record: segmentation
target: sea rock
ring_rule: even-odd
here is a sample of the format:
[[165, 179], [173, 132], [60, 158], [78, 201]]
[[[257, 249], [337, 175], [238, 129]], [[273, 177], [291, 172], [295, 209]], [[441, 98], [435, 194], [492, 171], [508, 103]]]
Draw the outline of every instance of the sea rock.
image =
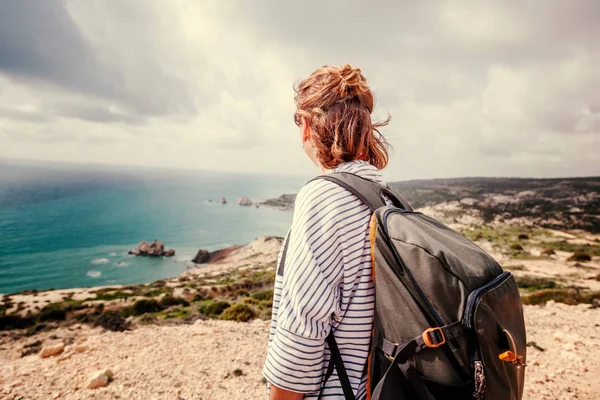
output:
[[63, 343], [59, 343], [54, 345], [45, 347], [41, 349], [40, 356], [42, 358], [46, 358], [59, 355], [63, 352], [65, 348], [65, 344]]
[[203, 249], [199, 250], [196, 256], [192, 261], [193, 263], [200, 264], [207, 263], [209, 260], [210, 253], [206, 250]]
[[86, 386], [89, 389], [95, 389], [101, 387], [107, 386], [112, 379], [113, 375], [112, 371], [108, 369], [96, 372], [90, 376], [88, 383]]
[[238, 205], [249, 206], [250, 206], [253, 204], [251, 200], [247, 197], [246, 196], [242, 196], [238, 201]]
[[171, 256], [175, 255], [175, 251], [171, 249], [165, 251], [164, 244], [162, 241], [154, 240], [151, 244], [145, 241], [143, 241], [137, 245], [135, 249], [129, 251], [129, 253], [138, 256], [149, 256], [154, 257], [167, 256]]
[[147, 253], [150, 256], [162, 256], [164, 253], [164, 243], [160, 241], [156, 240], [154, 240], [152, 244], [149, 247]]

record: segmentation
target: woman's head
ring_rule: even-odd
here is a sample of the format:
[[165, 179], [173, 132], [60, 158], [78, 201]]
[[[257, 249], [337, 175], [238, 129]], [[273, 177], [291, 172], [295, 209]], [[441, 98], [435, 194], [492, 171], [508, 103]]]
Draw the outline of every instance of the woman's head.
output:
[[300, 129], [301, 138], [308, 156], [325, 169], [333, 169], [340, 163], [363, 159], [382, 170], [388, 163], [388, 144], [377, 129], [389, 123], [389, 116], [384, 122], [373, 122], [370, 117], [374, 107], [374, 97], [361, 71], [347, 64], [342, 66], [325, 66], [315, 71], [306, 79], [300, 82], [295, 88], [296, 115], [294, 120]]

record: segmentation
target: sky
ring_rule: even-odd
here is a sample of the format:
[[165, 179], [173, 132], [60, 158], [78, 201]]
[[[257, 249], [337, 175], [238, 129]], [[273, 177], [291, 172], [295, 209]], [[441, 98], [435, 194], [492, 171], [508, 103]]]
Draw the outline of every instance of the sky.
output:
[[542, 1], [345, 1], [187, 0], [67, 1], [5, 0], [0, 3], [0, 158], [214, 170], [231, 172], [315, 175], [316, 169], [303, 153], [294, 118], [293, 85], [323, 65], [349, 63], [362, 71], [374, 93], [377, 105], [372, 119], [392, 118], [382, 132], [393, 148], [384, 178], [394, 180], [473, 176], [552, 177], [600, 175], [600, 1]]

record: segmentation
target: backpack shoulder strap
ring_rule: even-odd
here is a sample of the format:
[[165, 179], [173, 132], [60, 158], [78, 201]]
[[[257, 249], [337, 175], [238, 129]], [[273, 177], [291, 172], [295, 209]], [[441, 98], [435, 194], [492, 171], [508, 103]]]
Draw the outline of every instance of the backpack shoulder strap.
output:
[[384, 194], [398, 207], [412, 212], [412, 208], [408, 203], [397, 191], [389, 187], [351, 173], [345, 172], [335, 172], [328, 174], [319, 176], [310, 180], [312, 181], [321, 179], [330, 181], [343, 187], [355, 195], [374, 211], [375, 210], [386, 205]]

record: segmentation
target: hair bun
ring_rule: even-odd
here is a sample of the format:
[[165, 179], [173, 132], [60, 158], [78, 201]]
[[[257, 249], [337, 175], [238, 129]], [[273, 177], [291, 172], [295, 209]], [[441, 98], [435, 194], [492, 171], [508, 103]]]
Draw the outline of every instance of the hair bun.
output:
[[366, 81], [359, 68], [353, 68], [348, 63], [340, 67], [334, 67], [335, 73], [339, 78], [339, 81], [336, 88], [340, 96], [339, 101], [344, 101], [351, 98], [357, 97], [360, 102], [368, 108], [370, 112], [372, 112], [373, 106], [373, 97]]

